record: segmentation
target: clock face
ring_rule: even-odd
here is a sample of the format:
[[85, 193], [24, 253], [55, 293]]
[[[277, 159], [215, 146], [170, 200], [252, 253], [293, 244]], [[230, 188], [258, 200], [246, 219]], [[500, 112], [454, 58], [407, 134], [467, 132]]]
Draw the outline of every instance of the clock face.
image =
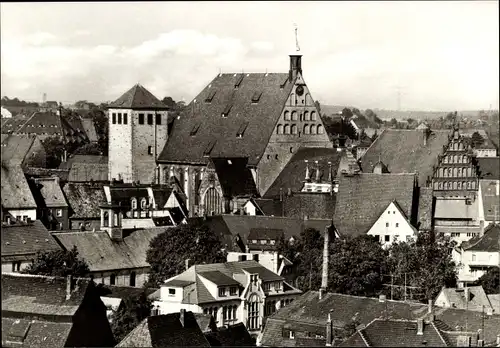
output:
[[297, 95], [302, 96], [304, 92], [304, 89], [302, 85], [299, 85], [296, 89], [296, 91]]

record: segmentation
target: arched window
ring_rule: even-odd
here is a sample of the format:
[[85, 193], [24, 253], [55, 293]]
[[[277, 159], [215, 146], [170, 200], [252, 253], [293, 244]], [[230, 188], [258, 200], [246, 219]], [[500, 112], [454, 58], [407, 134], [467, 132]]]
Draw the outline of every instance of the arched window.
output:
[[290, 105], [293, 106], [296, 104], [296, 100], [295, 95], [294, 93], [291, 93], [290, 98]]
[[133, 210], [137, 209], [137, 200], [134, 196], [131, 200], [131, 209]]
[[310, 128], [310, 134], [316, 134], [316, 127], [315, 125], [311, 125]]
[[448, 175], [446, 176], [451, 177], [452, 177], [452, 168], [448, 168]]
[[204, 198], [204, 202], [205, 212], [209, 215], [218, 215], [222, 213], [222, 201], [220, 196], [218, 192], [215, 188], [211, 187], [206, 192]]
[[305, 124], [303, 129], [303, 133], [305, 134], [309, 134], [309, 125], [307, 124]]
[[304, 114], [304, 119], [305, 121], [309, 121], [310, 119], [310, 115], [308, 111], [305, 111]]
[[308, 105], [312, 105], [312, 101], [311, 97], [309, 93], [306, 93], [305, 98], [305, 104]]
[[463, 155], [463, 160], [462, 161], [463, 163], [467, 163], [467, 156], [465, 155]]
[[467, 189], [470, 189], [471, 187], [471, 183], [469, 180], [467, 183]]
[[147, 202], [146, 198], [142, 198], [141, 201], [141, 209], [145, 209], [147, 204]]
[[462, 183], [462, 189], [464, 189], [465, 191], [466, 187], [466, 183], [464, 180]]
[[458, 182], [457, 186], [458, 184], [457, 189], [460, 190], [462, 189], [462, 182]]
[[316, 115], [317, 116], [315, 111], [312, 111], [311, 114], [311, 119], [312, 121], [316, 121], [317, 119]]
[[260, 328], [259, 321], [259, 308], [260, 302], [259, 297], [255, 294], [254, 294], [250, 296], [248, 304], [248, 328], [251, 330], [255, 330]]
[[279, 124], [278, 123], [277, 130], [277, 134], [283, 134], [283, 125]]
[[453, 189], [456, 190], [457, 188], [457, 183], [455, 180], [453, 183]]
[[292, 124], [291, 129], [291, 134], [297, 134], [298, 132], [297, 126], [296, 124]]
[[460, 177], [462, 176], [462, 169], [461, 168], [457, 168], [457, 176]]
[[292, 111], [291, 116], [291, 120], [293, 121], [297, 121], [298, 119], [298, 115], [296, 111]]
[[285, 121], [289, 121], [290, 119], [290, 113], [289, 111], [285, 111], [284, 114], [284, 119]]
[[472, 181], [471, 185], [472, 189], [475, 189], [476, 187], [476, 182], [474, 181]]
[[437, 182], [434, 182], [433, 186], [434, 190], [438, 190], [439, 187]]
[[104, 212], [104, 216], [103, 227], [109, 227], [109, 214], [106, 210], [106, 212]]
[[453, 160], [454, 162], [452, 163], [457, 163], [458, 161], [458, 156], [456, 155], [453, 156]]
[[132, 271], [130, 274], [130, 280], [129, 285], [133, 287], [137, 286], [136, 285], [136, 272]]
[[324, 133], [324, 129], [322, 125], [318, 125], [317, 128], [317, 134], [322, 134]]
[[443, 189], [443, 184], [444, 183], [440, 182], [438, 184], [438, 189], [441, 190]]
[[289, 125], [285, 125], [284, 128], [284, 134], [290, 134], [290, 127]]

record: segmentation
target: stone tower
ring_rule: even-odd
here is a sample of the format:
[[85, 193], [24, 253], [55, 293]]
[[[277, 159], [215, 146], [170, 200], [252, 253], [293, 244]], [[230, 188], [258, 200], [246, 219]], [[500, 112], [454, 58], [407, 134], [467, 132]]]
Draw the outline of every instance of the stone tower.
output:
[[158, 175], [156, 168], [156, 159], [167, 142], [168, 134], [168, 116], [167, 107], [144, 87], [138, 84], [125, 93], [108, 107], [109, 132], [108, 175], [109, 180], [115, 179], [130, 182], [152, 183], [157, 181]]

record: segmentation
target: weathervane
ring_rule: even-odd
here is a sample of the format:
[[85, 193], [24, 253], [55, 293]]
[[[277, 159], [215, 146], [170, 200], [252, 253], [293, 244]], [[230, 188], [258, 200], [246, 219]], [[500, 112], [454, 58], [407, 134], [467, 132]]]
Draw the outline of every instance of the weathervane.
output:
[[299, 52], [300, 50], [299, 44], [298, 41], [298, 27], [296, 23], [294, 23], [295, 32], [296, 46], [296, 51]]

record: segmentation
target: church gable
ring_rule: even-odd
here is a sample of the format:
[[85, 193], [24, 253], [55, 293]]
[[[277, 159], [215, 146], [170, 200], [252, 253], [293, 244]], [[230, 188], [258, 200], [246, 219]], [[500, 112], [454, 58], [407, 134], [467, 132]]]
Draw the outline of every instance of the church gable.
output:
[[378, 218], [369, 230], [368, 234], [376, 237], [383, 244], [388, 244], [400, 241], [406, 242], [416, 238], [417, 230], [411, 224], [404, 213], [399, 206], [396, 201], [392, 201]]

